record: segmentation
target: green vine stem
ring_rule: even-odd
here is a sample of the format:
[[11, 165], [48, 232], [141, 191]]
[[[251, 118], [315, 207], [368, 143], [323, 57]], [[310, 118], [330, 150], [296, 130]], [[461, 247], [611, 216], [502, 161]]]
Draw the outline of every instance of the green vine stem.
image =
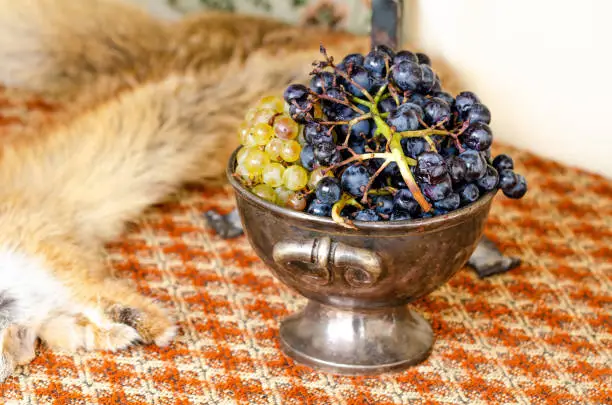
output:
[[343, 209], [348, 205], [354, 206], [361, 210], [364, 207], [351, 196], [345, 193], [344, 193], [339, 201], [334, 204], [332, 208], [331, 215], [333, 220], [340, 225], [352, 229], [357, 229], [350, 219], [345, 218], [340, 215]]

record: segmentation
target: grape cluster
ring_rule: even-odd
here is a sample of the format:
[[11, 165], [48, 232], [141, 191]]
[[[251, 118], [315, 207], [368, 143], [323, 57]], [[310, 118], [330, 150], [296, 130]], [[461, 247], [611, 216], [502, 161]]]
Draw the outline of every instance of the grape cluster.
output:
[[475, 93], [466, 90], [454, 96], [444, 91], [427, 55], [406, 50], [396, 52], [384, 46], [376, 46], [367, 55], [349, 54], [337, 65], [321, 46], [324, 60], [314, 62], [309, 85], [290, 84], [281, 97], [265, 96], [248, 113], [240, 129], [241, 148], [238, 154], [236, 173], [254, 194], [279, 205], [319, 216], [331, 217], [340, 224], [351, 227], [354, 221], [396, 221], [442, 215], [475, 202], [484, 194], [499, 189], [509, 198], [521, 199], [527, 191], [526, 179], [515, 171], [513, 159], [505, 153], [492, 158], [493, 133], [490, 127], [491, 112]]

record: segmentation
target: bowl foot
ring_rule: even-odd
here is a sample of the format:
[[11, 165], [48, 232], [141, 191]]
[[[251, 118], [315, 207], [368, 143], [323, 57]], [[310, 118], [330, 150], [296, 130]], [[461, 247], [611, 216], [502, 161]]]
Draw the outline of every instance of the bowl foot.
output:
[[299, 363], [323, 371], [343, 375], [374, 375], [392, 371], [400, 371], [423, 361], [429, 356], [434, 340], [433, 332], [429, 323], [421, 316], [407, 307], [396, 307], [373, 310], [352, 310], [340, 309], [310, 301], [302, 311], [283, 320], [280, 327], [280, 337], [281, 347], [284, 353]]

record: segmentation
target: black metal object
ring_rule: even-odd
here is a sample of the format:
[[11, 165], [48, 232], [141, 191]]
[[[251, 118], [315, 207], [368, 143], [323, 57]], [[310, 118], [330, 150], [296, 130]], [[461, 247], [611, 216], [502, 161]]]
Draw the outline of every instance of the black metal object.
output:
[[403, 26], [404, 20], [402, 17], [403, 11], [403, 0], [372, 0], [370, 37], [372, 46], [383, 45], [387, 46], [392, 49], [396, 49], [401, 45], [402, 41]]

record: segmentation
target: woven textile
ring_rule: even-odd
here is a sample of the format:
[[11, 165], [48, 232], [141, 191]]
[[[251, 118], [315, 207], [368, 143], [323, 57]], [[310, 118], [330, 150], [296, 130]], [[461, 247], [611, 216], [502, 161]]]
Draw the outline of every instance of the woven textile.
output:
[[[530, 190], [524, 199], [516, 202], [498, 195], [485, 232], [506, 254], [520, 256], [524, 265], [508, 273], [481, 280], [468, 268], [463, 269], [439, 290], [413, 304], [432, 324], [437, 338], [431, 357], [422, 364], [401, 373], [365, 378], [336, 377], [294, 364], [279, 351], [277, 337], [279, 319], [300, 309], [306, 301], [276, 280], [257, 257], [244, 237], [229, 241], [220, 240], [207, 226], [201, 212], [212, 208], [228, 213], [235, 203], [229, 190], [187, 189], [171, 203], [150, 210], [135, 227], [109, 247], [109, 263], [121, 276], [133, 279], [143, 292], [154, 296], [176, 312], [181, 330], [175, 343], [168, 348], [138, 347], [118, 353], [55, 354], [42, 347], [34, 363], [21, 369], [0, 388], [3, 403], [26, 404], [388, 404], [612, 404], [612, 182], [499, 144], [494, 152], [511, 152], [519, 171], [527, 176]], [[36, 121], [52, 115], [53, 107], [32, 95], [0, 89], [0, 135], [13, 136]]]

